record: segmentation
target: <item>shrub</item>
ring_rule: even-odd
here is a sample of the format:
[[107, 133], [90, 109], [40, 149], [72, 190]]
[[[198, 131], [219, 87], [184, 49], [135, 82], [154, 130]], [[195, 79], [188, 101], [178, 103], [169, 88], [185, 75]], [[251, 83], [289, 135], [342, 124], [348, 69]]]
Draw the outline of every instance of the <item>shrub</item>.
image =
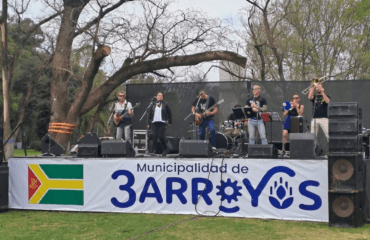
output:
[[35, 150], [37, 151], [41, 151], [42, 149], [42, 144], [40, 140], [36, 141], [34, 141], [30, 142], [30, 148]]

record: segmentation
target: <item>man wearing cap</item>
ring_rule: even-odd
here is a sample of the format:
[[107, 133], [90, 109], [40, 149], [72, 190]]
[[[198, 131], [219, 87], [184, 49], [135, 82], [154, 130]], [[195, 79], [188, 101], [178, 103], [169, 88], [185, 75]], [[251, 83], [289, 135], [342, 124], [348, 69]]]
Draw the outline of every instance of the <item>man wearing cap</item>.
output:
[[209, 108], [212, 107], [216, 103], [215, 99], [211, 96], [207, 95], [205, 91], [201, 89], [198, 96], [193, 103], [191, 110], [193, 114], [195, 110], [195, 117], [201, 122], [199, 126], [199, 136], [201, 140], [205, 140], [205, 129], [207, 125], [208, 127], [210, 132], [211, 138], [211, 142], [213, 150], [215, 150], [216, 144], [216, 137], [214, 121], [214, 113], [215, 115], [218, 111], [218, 107], [214, 107], [208, 111], [205, 111]]

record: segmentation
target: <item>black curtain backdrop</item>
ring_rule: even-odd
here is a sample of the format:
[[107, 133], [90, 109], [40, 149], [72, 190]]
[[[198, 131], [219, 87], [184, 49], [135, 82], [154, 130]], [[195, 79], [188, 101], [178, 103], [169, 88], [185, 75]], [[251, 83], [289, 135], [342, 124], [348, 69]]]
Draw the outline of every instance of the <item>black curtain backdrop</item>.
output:
[[[230, 113], [232, 113], [232, 107], [237, 104], [244, 106], [249, 95], [252, 96], [251, 88], [256, 84], [262, 86], [261, 96], [265, 97], [267, 101], [267, 111], [272, 112], [278, 112], [281, 118], [283, 118], [282, 103], [286, 101], [291, 101], [293, 94], [298, 94], [301, 98], [301, 104], [305, 105], [304, 118], [310, 123], [312, 115], [312, 104], [308, 99], [307, 95], [302, 94], [303, 90], [310, 86], [311, 82], [307, 81], [297, 81], [277, 82], [273, 81], [265, 82], [203, 82], [154, 84], [126, 84], [127, 98], [133, 105], [140, 101], [142, 104], [140, 108], [135, 109], [135, 114], [132, 125], [134, 130], [142, 130], [146, 129], [147, 115], [139, 122], [139, 121], [152, 99], [158, 91], [164, 92], [164, 100], [170, 104], [173, 114], [173, 124], [166, 129], [166, 136], [183, 137], [191, 137], [192, 133], [188, 130], [192, 130], [191, 125], [192, 121], [191, 117], [184, 121], [184, 119], [190, 112], [192, 104], [196, 97], [198, 90], [205, 90], [207, 94], [214, 97], [217, 103], [222, 98], [225, 102], [219, 106], [219, 111], [215, 117], [216, 132], [218, 131], [223, 121], [227, 120]], [[330, 96], [332, 102], [358, 102], [363, 111], [363, 127], [370, 128], [370, 100], [369, 96], [370, 88], [370, 80], [338, 80], [336, 81], [326, 81], [323, 85], [325, 89], [325, 93]]]

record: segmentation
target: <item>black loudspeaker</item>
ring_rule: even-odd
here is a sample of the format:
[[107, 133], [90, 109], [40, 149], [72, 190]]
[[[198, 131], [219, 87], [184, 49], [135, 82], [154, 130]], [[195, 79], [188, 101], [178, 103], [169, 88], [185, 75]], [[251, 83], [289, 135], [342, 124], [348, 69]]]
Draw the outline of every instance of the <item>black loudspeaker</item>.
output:
[[0, 164], [0, 212], [2, 211], [6, 211], [8, 208], [8, 194], [9, 176], [9, 167], [6, 165]]
[[[278, 142], [282, 142], [282, 135], [283, 127], [282, 129], [283, 123], [282, 121], [271, 121], [265, 123], [266, 136], [268, 144], [269, 143]], [[258, 132], [257, 128], [256, 131]]]
[[96, 133], [92, 132], [88, 133], [82, 137], [82, 138], [78, 140], [78, 144], [98, 144], [99, 146], [101, 145], [101, 141]]
[[42, 153], [47, 153], [49, 150], [49, 142], [50, 144], [50, 153], [56, 155], [54, 156], [59, 156], [65, 152], [65, 149], [60, 145], [52, 138], [51, 138], [49, 134], [46, 134], [42, 139]]
[[77, 157], [100, 157], [100, 146], [97, 144], [78, 144]]
[[357, 135], [362, 133], [362, 124], [361, 120], [357, 119], [329, 119], [329, 136], [351, 136]]
[[106, 140], [108, 141], [103, 141], [101, 144], [101, 154], [102, 156], [113, 157], [135, 157], [135, 152], [130, 143], [126, 140]]
[[293, 159], [314, 159], [315, 157], [315, 149], [316, 145], [315, 136], [313, 133], [291, 133], [290, 136], [290, 158]]
[[365, 184], [364, 188], [365, 194], [365, 215], [364, 217], [367, 222], [370, 222], [370, 160], [368, 159], [364, 159], [365, 171]]
[[329, 166], [328, 170], [329, 182], [329, 189], [333, 191], [349, 191], [356, 190], [360, 191], [364, 190], [365, 180], [365, 167], [362, 153], [354, 153], [340, 154], [330, 153], [328, 156], [328, 162]]
[[303, 133], [304, 125], [304, 118], [301, 116], [297, 116], [299, 117], [291, 117], [291, 133]]
[[179, 145], [181, 138], [179, 137], [172, 137], [168, 136], [166, 137], [167, 153], [172, 154], [178, 154], [179, 152]]
[[335, 192], [329, 191], [329, 226], [334, 227], [360, 227], [364, 225], [364, 206], [365, 200], [364, 191], [358, 191], [354, 190], [350, 192]]
[[248, 148], [248, 158], [277, 158], [278, 156], [278, 152], [276, 148], [275, 148], [273, 144], [263, 145], [259, 145], [253, 144], [255, 145], [249, 145]]
[[207, 140], [189, 140], [181, 139], [179, 143], [179, 153], [180, 157], [212, 157], [215, 155], [214, 154], [211, 147], [211, 143]]
[[329, 119], [334, 118], [338, 119], [343, 118], [355, 118], [362, 119], [362, 110], [359, 106], [357, 102], [330, 102], [328, 105], [328, 112], [327, 114]]
[[89, 133], [88, 133], [82, 138], [78, 140], [78, 147], [77, 156], [80, 157], [100, 157], [101, 155], [101, 141], [96, 133], [91, 132]]
[[363, 139], [361, 135], [351, 136], [330, 136], [329, 134], [329, 152], [360, 152], [362, 151], [363, 143]]

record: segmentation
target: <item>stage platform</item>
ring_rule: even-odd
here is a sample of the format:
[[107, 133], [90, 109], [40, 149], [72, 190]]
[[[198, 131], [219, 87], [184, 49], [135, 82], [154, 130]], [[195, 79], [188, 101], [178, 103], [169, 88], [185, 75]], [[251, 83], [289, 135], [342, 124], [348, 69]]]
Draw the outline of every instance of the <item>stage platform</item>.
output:
[[216, 215], [221, 216], [255, 218], [261, 218], [328, 222], [328, 165], [325, 159], [298, 160], [290, 159], [209, 158], [177, 158], [170, 155], [165, 157], [150, 156], [130, 158], [76, 158], [71, 156], [53, 157], [26, 157], [9, 159], [9, 208], [16, 209], [71, 211], [120, 212], [131, 213], [186, 214]]

